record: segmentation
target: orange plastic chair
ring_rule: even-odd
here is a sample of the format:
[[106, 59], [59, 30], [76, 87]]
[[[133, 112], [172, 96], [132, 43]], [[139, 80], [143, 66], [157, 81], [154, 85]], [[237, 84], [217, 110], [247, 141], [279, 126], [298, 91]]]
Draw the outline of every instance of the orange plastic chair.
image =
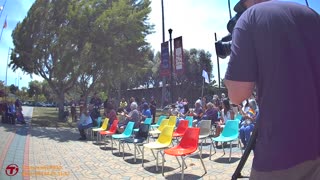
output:
[[[200, 131], [200, 128], [188, 128], [185, 133], [180, 142], [177, 146], [167, 149], [164, 150], [164, 152], [162, 160], [162, 174], [164, 177], [163, 167], [164, 169], [164, 155], [166, 154], [174, 156], [180, 156], [182, 160], [182, 167], [177, 157], [178, 162], [182, 169], [181, 179], [184, 179], [184, 166], [186, 165], [185, 160], [188, 156], [198, 150], [198, 143]], [[201, 156], [199, 152], [199, 157], [206, 174], [207, 172]]]
[[[106, 141], [106, 137], [110, 137], [114, 134], [116, 133], [117, 128], [119, 120], [117, 119], [115, 119], [112, 124], [109, 130], [107, 131], [101, 131], [99, 132], [101, 136], [104, 136], [104, 142], [107, 142]], [[106, 147], [106, 143], [105, 143], [105, 147]]]
[[183, 136], [188, 128], [189, 122], [188, 120], [180, 120], [177, 128], [174, 132], [173, 134], [173, 138], [177, 138], [176, 139]]

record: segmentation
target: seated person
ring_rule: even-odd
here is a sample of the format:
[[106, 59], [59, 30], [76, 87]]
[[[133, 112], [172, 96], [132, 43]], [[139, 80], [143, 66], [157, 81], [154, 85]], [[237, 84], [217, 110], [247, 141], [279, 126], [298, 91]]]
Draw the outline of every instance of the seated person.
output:
[[82, 112], [80, 116], [80, 119], [78, 123], [78, 129], [80, 133], [81, 138], [80, 136], [79, 140], [86, 140], [86, 135], [84, 130], [92, 127], [93, 126], [93, 122], [91, 116], [90, 116], [86, 107], [86, 106], [85, 104], [82, 108]]
[[143, 121], [147, 118], [152, 118], [152, 116], [151, 111], [148, 104], [146, 103], [144, 103], [142, 109], [142, 114], [141, 112], [142, 120]]
[[172, 104], [170, 109], [168, 111], [168, 117], [171, 116], [178, 116], [179, 115], [179, 111], [177, 109], [175, 104]]
[[134, 127], [135, 128], [139, 128], [140, 124], [140, 114], [138, 110], [137, 111], [138, 106], [136, 102], [132, 102], [130, 105], [130, 109], [131, 109], [129, 113], [130, 114], [123, 114], [126, 118], [124, 122], [119, 123], [119, 125], [118, 132], [121, 133], [123, 132], [125, 128], [128, 123], [128, 122], [132, 121], [130, 122], [135, 122]]
[[230, 103], [228, 99], [224, 99], [222, 102], [222, 107], [220, 121], [219, 120], [216, 124], [216, 131], [214, 136], [216, 137], [219, 136], [222, 131], [226, 121], [229, 120], [234, 120], [235, 113], [234, 112], [232, 108], [231, 107]]
[[198, 123], [201, 119], [203, 115], [203, 110], [201, 106], [201, 101], [199, 100], [198, 99], [195, 103], [195, 109], [193, 110], [191, 110], [189, 115], [192, 116], [193, 116], [194, 119], [193, 124], [194, 125], [198, 124]]
[[256, 116], [258, 112], [256, 101], [252, 100], [248, 101], [250, 102], [247, 101], [247, 103], [244, 108], [244, 109], [239, 108], [242, 115], [243, 116], [241, 124], [240, 133], [240, 137], [242, 144], [243, 142], [244, 148], [245, 148], [249, 140], [254, 127], [254, 123]]
[[105, 109], [105, 113], [104, 113], [106, 117], [107, 118], [109, 119], [108, 126], [109, 129], [113, 123], [113, 121], [117, 119], [117, 115], [115, 109], [114, 111], [114, 107], [111, 103], [107, 103]]
[[201, 119], [204, 120], [211, 120], [211, 125], [212, 125], [218, 122], [219, 121], [218, 118], [218, 112], [213, 103], [209, 102], [209, 104], [208, 102], [206, 106], [207, 108], [207, 109]]

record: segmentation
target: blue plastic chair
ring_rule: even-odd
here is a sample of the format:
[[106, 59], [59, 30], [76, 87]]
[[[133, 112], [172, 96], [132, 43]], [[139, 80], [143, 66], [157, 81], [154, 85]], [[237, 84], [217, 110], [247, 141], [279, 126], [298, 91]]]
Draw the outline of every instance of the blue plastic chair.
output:
[[[151, 125], [152, 121], [152, 118], [146, 118], [143, 124]], [[135, 131], [133, 132], [138, 132], [139, 130], [139, 128], [137, 128], [133, 130]]]
[[[131, 137], [133, 132], [133, 129], [135, 122], [130, 121], [126, 126], [126, 127], [123, 133], [121, 134], [116, 134], [112, 135], [111, 141], [112, 141], [111, 143], [112, 147], [112, 153], [113, 153], [113, 139], [117, 140], [119, 141], [124, 139], [127, 138]], [[119, 155], [120, 153], [120, 141], [119, 143]], [[130, 147], [129, 148], [130, 150]]]
[[215, 153], [216, 151], [214, 145], [214, 141], [217, 142], [222, 142], [222, 146], [224, 154], [225, 154], [224, 148], [223, 146], [223, 142], [230, 142], [230, 149], [229, 162], [231, 161], [232, 143], [233, 140], [238, 140], [240, 147], [241, 149], [241, 144], [239, 141], [239, 120], [227, 120], [224, 128], [222, 132], [218, 137], [212, 138], [212, 143], [210, 147], [210, 158], [209, 158], [211, 161], [211, 156], [212, 146], [214, 147]]
[[151, 126], [152, 129], [155, 129], [159, 127], [162, 121], [162, 120], [166, 119], [166, 116], [162, 115], [161, 117], [160, 115], [156, 124], [152, 125]]
[[[102, 124], [102, 117], [100, 117], [102, 116], [98, 117], [96, 121], [97, 121], [97, 126], [89, 128], [88, 130], [87, 128], [87, 135], [91, 134], [90, 135], [91, 137], [89, 138], [93, 139], [93, 137], [94, 133], [93, 133], [92, 129], [96, 128], [100, 128]], [[90, 134], [89, 132], [90, 130]]]
[[192, 127], [193, 121], [193, 116], [186, 116], [185, 119], [186, 120], [190, 121], [189, 122], [188, 127]]

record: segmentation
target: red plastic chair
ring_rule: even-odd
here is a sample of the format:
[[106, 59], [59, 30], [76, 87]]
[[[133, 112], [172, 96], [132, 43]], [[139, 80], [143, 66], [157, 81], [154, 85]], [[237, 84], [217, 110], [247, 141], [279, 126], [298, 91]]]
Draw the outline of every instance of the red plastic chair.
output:
[[[99, 132], [101, 136], [104, 136], [104, 143], [106, 139], [106, 137], [110, 137], [114, 134], [115, 134], [117, 129], [119, 120], [115, 119], [112, 124], [109, 130], [107, 131], [101, 131]], [[106, 148], [106, 144], [105, 142], [105, 146]]]
[[183, 136], [188, 128], [189, 121], [187, 120], [180, 120], [177, 128], [174, 132], [173, 134], [173, 138], [177, 138], [176, 139]]
[[[197, 151], [198, 147], [199, 136], [200, 132], [200, 128], [188, 128], [185, 133], [180, 142], [177, 146], [164, 150], [164, 154], [166, 154], [174, 156], [181, 156], [182, 162], [182, 167], [177, 157], [178, 162], [182, 169], [181, 179], [184, 179], [184, 174], [185, 158], [189, 157], [187, 156]], [[199, 157], [206, 174], [207, 172], [200, 153], [198, 152], [199, 153]], [[164, 169], [164, 158], [163, 156], [162, 167], [162, 174], [164, 177], [163, 167]]]

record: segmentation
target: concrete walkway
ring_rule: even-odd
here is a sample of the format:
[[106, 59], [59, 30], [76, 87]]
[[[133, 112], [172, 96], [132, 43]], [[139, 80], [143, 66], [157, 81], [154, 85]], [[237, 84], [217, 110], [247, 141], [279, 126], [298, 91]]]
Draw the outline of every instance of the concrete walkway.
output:
[[[130, 150], [125, 145], [125, 158], [118, 154], [118, 145], [111, 154], [111, 145], [107, 143], [107, 148], [101, 147], [93, 141], [78, 141], [79, 133], [77, 129], [73, 128], [55, 128], [31, 127], [30, 124], [33, 108], [31, 107], [23, 107], [23, 111], [28, 125], [15, 124], [17, 125], [0, 124], [0, 180], [15, 179], [19, 180], [23, 179], [27, 180], [32, 179], [80, 179], [133, 179], [179, 179], [181, 174], [175, 157], [166, 156], [165, 170], [165, 178], [161, 174], [161, 167], [158, 173], [155, 169], [156, 163], [151, 151], [146, 149], [145, 154], [145, 167], [141, 167], [141, 156], [137, 156], [137, 162], [133, 163], [133, 145]], [[205, 165], [208, 171], [205, 176], [198, 155], [187, 158], [186, 163], [188, 167], [185, 171], [185, 179], [218, 179], [216, 180], [230, 179], [241, 157], [241, 152], [239, 148], [234, 146], [232, 154], [232, 159], [230, 163], [228, 162], [229, 152], [229, 148], [225, 148], [227, 154], [223, 155], [222, 149], [217, 149], [217, 153], [212, 155], [212, 159], [209, 161], [209, 143], [205, 143], [203, 150], [203, 157]], [[245, 177], [249, 175], [252, 162], [252, 154], [248, 160], [242, 172]]]

